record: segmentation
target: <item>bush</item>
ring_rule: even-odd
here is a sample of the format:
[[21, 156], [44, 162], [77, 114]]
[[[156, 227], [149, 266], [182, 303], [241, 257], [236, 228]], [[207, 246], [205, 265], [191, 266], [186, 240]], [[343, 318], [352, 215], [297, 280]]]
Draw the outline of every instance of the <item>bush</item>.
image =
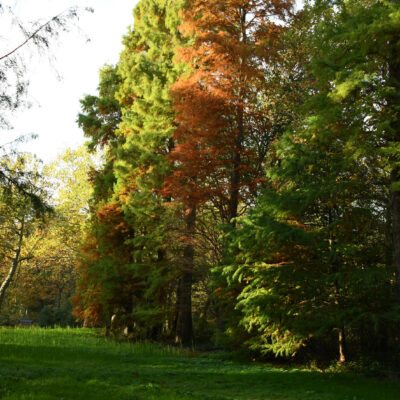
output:
[[72, 306], [67, 302], [65, 305], [59, 308], [55, 308], [48, 306], [43, 307], [40, 313], [39, 320], [39, 326], [44, 327], [54, 327], [55, 325], [63, 327], [70, 326], [76, 326], [75, 318], [72, 314]]

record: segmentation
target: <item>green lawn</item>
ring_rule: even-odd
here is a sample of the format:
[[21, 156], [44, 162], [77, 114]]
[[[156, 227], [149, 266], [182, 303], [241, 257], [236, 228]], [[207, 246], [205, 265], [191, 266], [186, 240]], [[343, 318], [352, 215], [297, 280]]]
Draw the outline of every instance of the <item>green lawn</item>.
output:
[[152, 345], [117, 343], [95, 336], [92, 331], [83, 329], [58, 329], [48, 330], [34, 328], [30, 329], [0, 329], [0, 399], [112, 399], [125, 400], [143, 399], [147, 400], [182, 399], [214, 400], [243, 399], [288, 400], [363, 400], [371, 399], [400, 400], [400, 384], [389, 381], [368, 379], [344, 374], [329, 374], [296, 369], [285, 369], [254, 363], [246, 364], [225, 360], [217, 354], [210, 354], [194, 357], [176, 350]]

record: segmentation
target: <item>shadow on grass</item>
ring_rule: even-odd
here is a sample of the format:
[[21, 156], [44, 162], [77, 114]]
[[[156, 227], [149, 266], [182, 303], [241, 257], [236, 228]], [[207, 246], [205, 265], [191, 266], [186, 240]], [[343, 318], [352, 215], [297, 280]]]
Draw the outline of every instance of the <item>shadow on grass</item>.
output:
[[104, 342], [103, 346], [83, 347], [74, 348], [71, 342], [68, 346], [0, 344], [0, 398], [9, 400], [14, 399], [128, 399], [165, 400], [169, 399], [220, 400], [246, 399], [283, 400], [398, 400], [400, 396], [400, 384], [388, 381], [380, 381], [344, 374], [324, 374], [302, 370], [287, 370], [259, 364], [242, 364], [232, 361], [225, 361], [213, 358], [195, 357], [185, 357], [154, 352], [142, 353], [133, 347], [125, 346], [120, 347]]

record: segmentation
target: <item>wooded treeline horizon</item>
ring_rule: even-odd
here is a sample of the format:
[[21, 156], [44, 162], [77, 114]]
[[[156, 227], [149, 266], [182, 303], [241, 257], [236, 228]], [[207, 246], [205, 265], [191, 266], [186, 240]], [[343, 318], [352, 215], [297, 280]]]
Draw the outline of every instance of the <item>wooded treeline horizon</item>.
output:
[[[54, 254], [70, 240], [74, 256], [70, 260], [72, 283], [58, 299], [58, 308], [73, 292], [74, 315], [86, 327], [104, 327], [109, 335], [202, 348], [222, 348], [264, 357], [325, 361], [372, 360], [396, 365], [400, 348], [400, 2], [384, 0], [314, 0], [297, 11], [293, 0], [141, 0], [134, 9], [134, 23], [123, 39], [124, 47], [117, 65], [105, 65], [100, 72], [98, 93], [81, 99], [82, 111], [77, 120], [89, 141], [86, 148], [63, 157], [80, 176], [65, 182], [57, 223], [53, 222], [51, 248]], [[102, 166], [92, 160], [99, 151], [103, 157]], [[89, 182], [81, 177], [90, 164]], [[90, 198], [88, 212], [84, 211], [86, 198]], [[40, 251], [45, 260], [47, 250]]]

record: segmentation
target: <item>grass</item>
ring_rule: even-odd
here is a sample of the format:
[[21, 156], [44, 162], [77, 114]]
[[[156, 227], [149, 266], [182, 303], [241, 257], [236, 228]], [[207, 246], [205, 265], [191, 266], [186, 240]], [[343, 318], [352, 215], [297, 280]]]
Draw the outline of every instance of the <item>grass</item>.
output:
[[74, 399], [162, 400], [179, 399], [212, 400], [254, 399], [275, 400], [400, 400], [400, 383], [386, 380], [374, 380], [343, 373], [322, 373], [315, 371], [279, 368], [267, 365], [252, 363], [245, 364], [231, 361], [216, 353], [197, 356], [177, 349], [147, 344], [132, 344], [109, 341], [96, 335], [96, 331], [84, 329], [0, 329], [0, 399]]

